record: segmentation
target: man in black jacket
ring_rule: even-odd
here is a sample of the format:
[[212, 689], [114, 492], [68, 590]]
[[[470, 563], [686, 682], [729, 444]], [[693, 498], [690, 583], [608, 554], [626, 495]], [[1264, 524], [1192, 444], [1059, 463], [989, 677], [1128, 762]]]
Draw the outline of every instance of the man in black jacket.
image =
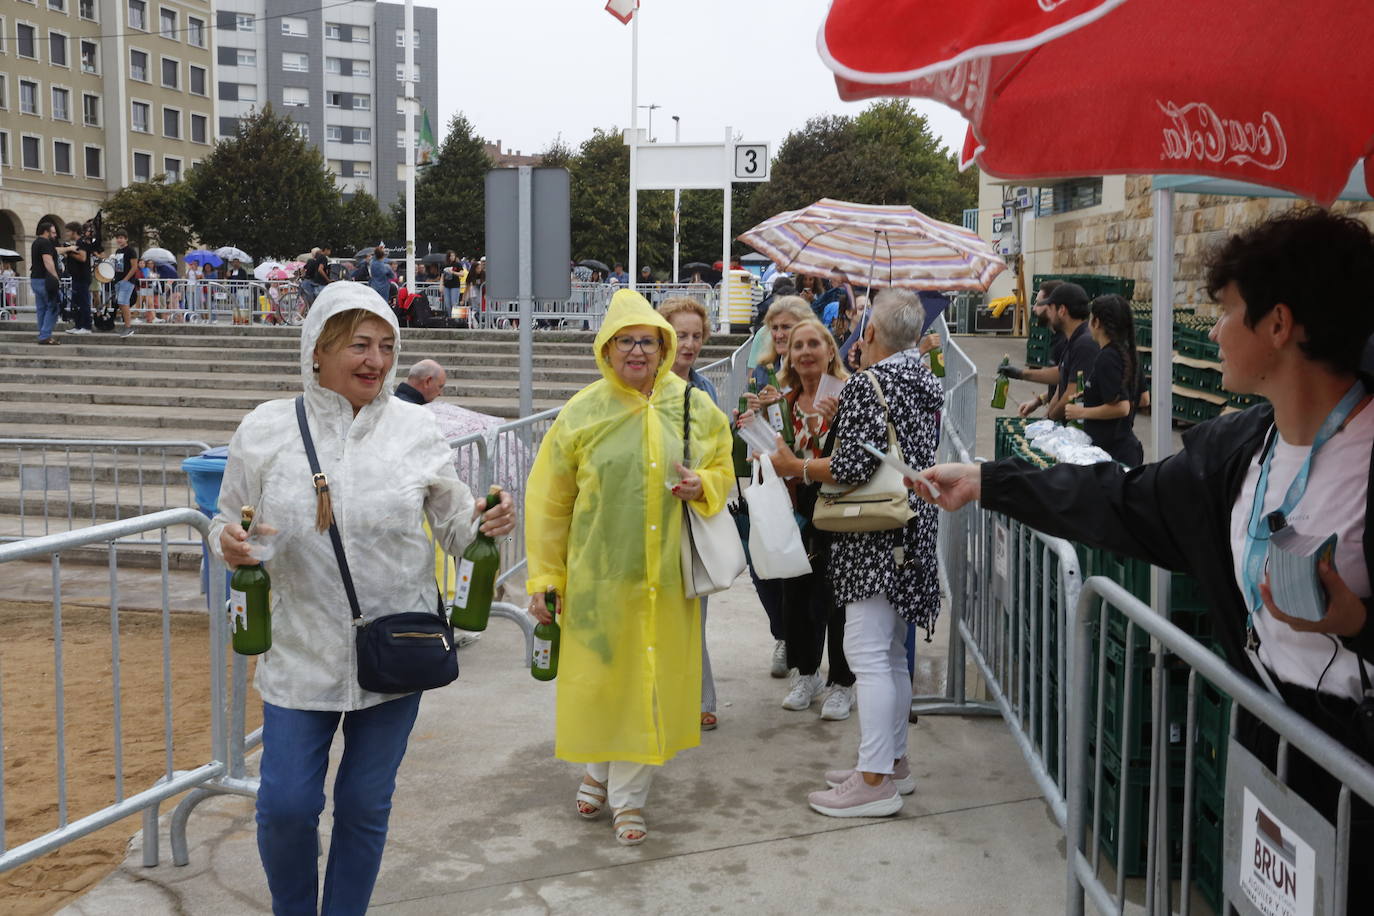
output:
[[409, 371], [406, 381], [399, 384], [394, 392], [394, 396], [410, 403], [422, 405], [429, 403], [440, 396], [446, 383], [446, 372], [440, 364], [431, 359], [424, 359], [413, 365]]
[[[1207, 597], [1215, 630], [1233, 667], [1277, 693], [1286, 705], [1374, 764], [1374, 739], [1365, 714], [1374, 710], [1374, 630], [1370, 580], [1374, 562], [1374, 409], [1370, 409], [1374, 380], [1360, 364], [1366, 340], [1374, 333], [1374, 235], [1359, 222], [1312, 208], [1280, 215], [1228, 240], [1210, 258], [1206, 285], [1223, 310], [1211, 337], [1220, 344], [1224, 387], [1231, 392], [1262, 394], [1270, 403], [1198, 425], [1185, 434], [1182, 452], [1129, 471], [1114, 463], [1054, 467], [1038, 473], [1016, 459], [980, 465], [940, 465], [929, 473], [943, 493], [937, 503], [950, 511], [974, 500], [1050, 534], [1113, 550], [1196, 577]], [[1338, 535], [1335, 563], [1317, 567], [1328, 605], [1320, 620], [1297, 619], [1276, 606], [1264, 570], [1270, 532], [1287, 526], [1302, 535]], [[1374, 911], [1374, 809], [1353, 795], [1349, 913]], [[1335, 822], [1338, 783], [1294, 748], [1289, 753], [1288, 784]], [[1241, 740], [1272, 767], [1278, 740], [1271, 730], [1247, 714], [1241, 716]]]

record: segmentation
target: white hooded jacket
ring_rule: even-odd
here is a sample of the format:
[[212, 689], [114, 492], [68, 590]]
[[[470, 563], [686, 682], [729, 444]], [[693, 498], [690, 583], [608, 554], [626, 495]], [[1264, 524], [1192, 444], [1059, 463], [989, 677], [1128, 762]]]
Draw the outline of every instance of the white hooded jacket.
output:
[[[380, 394], [355, 414], [344, 396], [320, 386], [312, 367], [315, 345], [329, 317], [351, 309], [365, 309], [385, 321], [398, 337], [392, 361], [400, 358], [399, 330], [393, 314], [380, 297], [365, 284], [337, 283], [328, 285], [311, 308], [302, 329], [300, 357], [307, 417], [322, 471], [328, 476], [333, 509], [364, 617], [437, 609], [434, 553], [421, 524], [427, 518], [438, 543], [451, 554], [461, 554], [475, 534], [474, 498], [456, 473], [451, 453], [430, 410], [393, 398], [394, 370], [385, 376]], [[209, 544], [221, 556], [220, 534], [226, 524], [238, 524], [240, 507], [253, 505], [261, 522], [280, 531], [265, 565], [271, 577], [272, 648], [259, 659], [254, 683], [265, 702], [293, 709], [345, 711], [371, 707], [394, 697], [362, 690], [357, 683], [353, 619], [328, 533], [314, 530], [315, 502], [311, 473], [296, 419], [294, 398], [260, 404], [243, 420], [233, 437]]]

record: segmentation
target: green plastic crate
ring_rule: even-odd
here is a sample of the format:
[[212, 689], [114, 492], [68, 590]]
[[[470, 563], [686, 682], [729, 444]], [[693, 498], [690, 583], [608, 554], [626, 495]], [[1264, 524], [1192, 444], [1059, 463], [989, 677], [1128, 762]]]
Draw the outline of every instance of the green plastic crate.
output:
[[1200, 894], [1216, 912], [1220, 912], [1222, 903], [1223, 854], [1224, 850], [1224, 794], [1214, 785], [1209, 785], [1206, 778], [1197, 778], [1194, 787], [1193, 832], [1192, 836], [1193, 852], [1191, 879]]
[[[1106, 859], [1115, 867], [1119, 843], [1124, 845], [1123, 871], [1126, 877], [1138, 877], [1144, 874], [1148, 854], [1149, 788], [1149, 769], [1147, 765], [1129, 765], [1123, 773], [1120, 761], [1109, 748], [1103, 754], [1101, 829], [1097, 840]], [[1169, 785], [1169, 823], [1175, 827], [1170, 832], [1170, 875], [1176, 877], [1181, 874], [1182, 844], [1181, 818], [1183, 814], [1184, 774], [1181, 766], [1171, 766]], [[1123, 789], [1127, 798], [1126, 822], [1121, 824], [1119, 803]], [[1090, 826], [1092, 803], [1090, 798], [1087, 809]], [[1088, 774], [1093, 772], [1091, 755]]]
[[1121, 295], [1129, 301], [1134, 297], [1135, 283], [1134, 279], [1112, 276], [1089, 274], [1044, 274], [1033, 276], [1033, 287], [1037, 292], [1043, 282], [1051, 279], [1074, 283], [1082, 287], [1091, 299], [1101, 295], [1112, 294]]

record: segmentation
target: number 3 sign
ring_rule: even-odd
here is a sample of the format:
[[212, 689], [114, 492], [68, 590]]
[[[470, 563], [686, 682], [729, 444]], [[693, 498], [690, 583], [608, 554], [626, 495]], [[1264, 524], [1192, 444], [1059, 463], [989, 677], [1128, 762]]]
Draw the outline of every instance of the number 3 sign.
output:
[[735, 146], [734, 181], [741, 182], [763, 182], [769, 180], [769, 153], [767, 144], [743, 144]]

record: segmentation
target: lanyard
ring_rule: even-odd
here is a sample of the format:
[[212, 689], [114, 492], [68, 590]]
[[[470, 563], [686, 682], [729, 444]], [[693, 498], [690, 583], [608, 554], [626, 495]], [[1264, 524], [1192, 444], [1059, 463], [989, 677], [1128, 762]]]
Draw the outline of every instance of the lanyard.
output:
[[1248, 643], [1254, 644], [1253, 615], [1263, 604], [1260, 590], [1271, 532], [1282, 527], [1305, 493], [1313, 460], [1319, 449], [1333, 436], [1340, 431], [1365, 395], [1364, 383], [1358, 379], [1327, 417], [1317, 432], [1310, 451], [1290, 486], [1280, 507], [1267, 515], [1263, 513], [1272, 456], [1273, 435], [1266, 442], [1261, 460], [1261, 469], [1247, 526], [1244, 571], [1248, 603], [1247, 628]]

